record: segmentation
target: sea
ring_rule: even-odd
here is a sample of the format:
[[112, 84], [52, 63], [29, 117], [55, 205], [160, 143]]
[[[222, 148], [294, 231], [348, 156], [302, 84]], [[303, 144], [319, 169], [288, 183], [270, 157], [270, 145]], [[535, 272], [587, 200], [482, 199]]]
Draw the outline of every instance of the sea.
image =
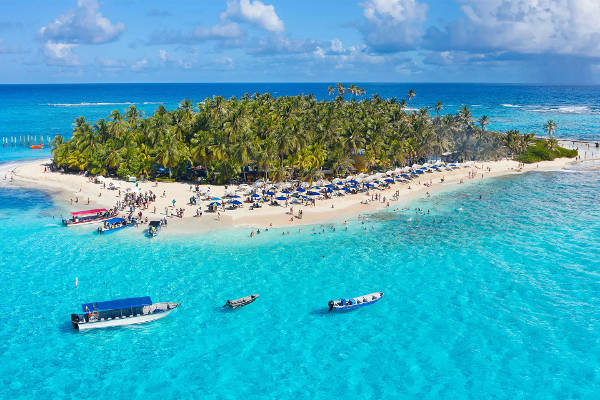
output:
[[[353, 216], [319, 225], [265, 230], [251, 239], [247, 228], [183, 236], [165, 232], [155, 239], [146, 238], [140, 228], [100, 236], [90, 227], [63, 228], [58, 221], [68, 210], [43, 191], [12, 187], [2, 176], [18, 161], [49, 156], [49, 151], [18, 146], [0, 148], [0, 269], [2, 273], [0, 312], [0, 398], [5, 399], [342, 399], [530, 399], [597, 398], [600, 391], [600, 193], [600, 164], [592, 160], [564, 170], [525, 173], [521, 175], [473, 181], [406, 204], [370, 214], [367, 221]], [[227, 97], [266, 91], [276, 96], [314, 93], [317, 98], [327, 98], [327, 84], [256, 84], [11, 85], [0, 85], [0, 136], [70, 135], [72, 120], [81, 114], [91, 121], [134, 104], [149, 114], [161, 103], [173, 109], [183, 97], [198, 102], [215, 94]], [[557, 124], [557, 137], [599, 141], [600, 87], [455, 84], [362, 84], [368, 94], [402, 98], [410, 88], [417, 94], [408, 107], [417, 108], [444, 102], [444, 112], [455, 112], [463, 103], [471, 107], [475, 116], [488, 115], [491, 129], [543, 132], [543, 122], [552, 118]], [[148, 295], [155, 301], [181, 302], [181, 306], [163, 320], [143, 325], [78, 333], [70, 326], [70, 314], [81, 311], [81, 303]], [[349, 313], [328, 313], [328, 300], [384, 291], [380, 302]], [[261, 295], [252, 305], [233, 311], [222, 307], [226, 300], [254, 293]]]

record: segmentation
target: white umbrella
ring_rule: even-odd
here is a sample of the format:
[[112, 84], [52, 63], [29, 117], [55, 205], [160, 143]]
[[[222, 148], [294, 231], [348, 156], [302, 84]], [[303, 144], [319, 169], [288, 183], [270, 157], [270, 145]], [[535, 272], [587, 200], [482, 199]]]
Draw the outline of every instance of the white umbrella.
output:
[[100, 175], [96, 176], [95, 180], [100, 183], [104, 183], [106, 180], [104, 176]]

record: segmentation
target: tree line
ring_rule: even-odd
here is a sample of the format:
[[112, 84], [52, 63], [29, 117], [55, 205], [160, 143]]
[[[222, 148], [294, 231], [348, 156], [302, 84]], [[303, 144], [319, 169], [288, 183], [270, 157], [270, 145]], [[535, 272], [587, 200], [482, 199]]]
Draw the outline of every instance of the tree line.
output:
[[521, 154], [535, 138], [533, 134], [521, 135], [517, 130], [504, 133], [487, 131], [489, 120], [485, 115], [475, 121], [468, 107], [464, 106], [454, 114], [440, 115], [443, 105], [440, 101], [432, 109], [406, 110], [415, 93], [410, 90], [406, 99], [383, 99], [376, 94], [366, 99], [364, 89], [351, 85], [347, 87], [338, 84], [329, 88], [331, 99], [319, 101], [312, 95], [274, 97], [267, 93], [246, 94], [240, 98], [214, 96], [196, 104], [184, 98], [176, 109], [169, 111], [162, 105], [147, 117], [132, 104], [124, 114], [114, 110], [107, 119], [102, 118], [91, 124], [82, 116], [75, 119], [72, 138], [66, 141], [61, 135], [54, 139], [52, 154], [56, 165], [69, 171], [87, 171], [94, 174], [156, 178], [163, 173], [178, 179], [190, 179], [190, 174], [200, 171], [212, 182], [225, 183], [247, 178], [248, 174], [276, 181], [295, 179], [312, 181], [325, 175], [342, 176], [357, 171], [372, 171], [407, 165], [449, 152], [458, 160], [486, 160]]

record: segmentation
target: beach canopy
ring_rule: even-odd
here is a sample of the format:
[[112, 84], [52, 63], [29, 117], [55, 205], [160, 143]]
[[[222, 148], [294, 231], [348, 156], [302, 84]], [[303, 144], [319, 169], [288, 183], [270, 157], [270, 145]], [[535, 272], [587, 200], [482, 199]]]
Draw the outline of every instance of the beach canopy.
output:
[[235, 205], [240, 205], [243, 203], [238, 200], [233, 200], [231, 203]]
[[221, 203], [217, 202], [212, 202], [208, 205], [211, 206], [217, 206], [221, 205]]
[[307, 191], [303, 188], [299, 188], [295, 190], [298, 192], [305, 192]]
[[261, 196], [255, 193], [251, 195], [251, 197], [256, 198], [262, 197]]
[[238, 195], [230, 195], [230, 198], [233, 198], [236, 199], [241, 197]]
[[104, 221], [106, 223], [112, 224], [117, 223], [124, 222], [125, 220], [124, 218], [116, 217], [115, 218], [111, 218]]
[[275, 195], [275, 193], [271, 191], [267, 191], [266, 194], [267, 195], [271, 196]]
[[282, 196], [278, 196], [280, 197], [276, 197], [276, 200], [284, 201], [288, 199], [287, 198]]
[[350, 192], [350, 189], [346, 187], [342, 188], [343, 191]]
[[421, 170], [417, 170], [416, 173], [419, 174], [423, 174], [425, 173]]
[[334, 189], [337, 187], [331, 184], [328, 184], [324, 186], [327, 188]]
[[319, 194], [318, 192], [310, 191], [306, 193], [309, 195], [312, 196], [318, 196]]
[[150, 297], [146, 296], [144, 297], [130, 298], [115, 300], [100, 302], [86, 303], [82, 304], [82, 308], [83, 312], [106, 311], [110, 310], [114, 310], [137, 307], [149, 306], [153, 304]]
[[357, 180], [353, 179], [352, 178], [349, 182], [349, 183], [354, 184], [358, 184], [359, 182]]
[[365, 186], [368, 187], [374, 187], [374, 185], [370, 183], [366, 183]]
[[402, 174], [401, 177], [404, 178], [408, 179], [411, 177], [407, 174]]
[[287, 189], [286, 189], [281, 192], [285, 194], [290, 194], [291, 192]]
[[76, 216], [92, 215], [94, 214], [105, 213], [108, 211], [107, 210], [103, 208], [101, 209], [96, 209], [81, 211], [75, 212], [71, 212], [71, 215]]
[[393, 183], [394, 181], [394, 179], [388, 178], [384, 180], [389, 183]]

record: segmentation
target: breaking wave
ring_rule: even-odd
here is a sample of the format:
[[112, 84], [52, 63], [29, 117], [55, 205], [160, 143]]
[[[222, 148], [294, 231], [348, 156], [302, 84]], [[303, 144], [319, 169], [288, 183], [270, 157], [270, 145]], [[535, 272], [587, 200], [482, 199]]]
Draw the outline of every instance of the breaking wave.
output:
[[161, 102], [140, 102], [136, 103], [132, 102], [82, 102], [80, 103], [49, 103], [43, 105], [54, 107], [74, 107], [95, 106], [99, 106], [122, 105], [128, 105], [141, 104], [145, 105], [152, 104], [164, 104]]

